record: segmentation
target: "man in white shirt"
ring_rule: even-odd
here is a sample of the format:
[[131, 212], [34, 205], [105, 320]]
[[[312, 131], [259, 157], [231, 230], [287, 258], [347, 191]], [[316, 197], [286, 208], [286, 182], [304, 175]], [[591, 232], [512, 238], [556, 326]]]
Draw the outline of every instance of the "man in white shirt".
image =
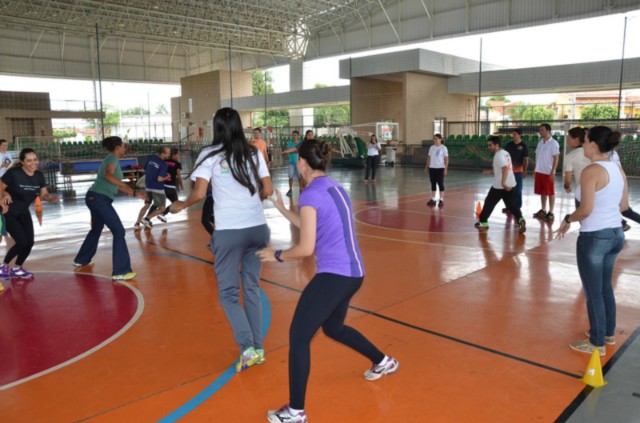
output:
[[498, 202], [502, 200], [510, 213], [517, 219], [519, 226], [519, 232], [523, 234], [526, 230], [526, 223], [523, 217], [520, 209], [517, 205], [517, 199], [516, 180], [513, 172], [510, 154], [501, 148], [501, 139], [497, 136], [491, 136], [488, 140], [488, 149], [494, 154], [492, 171], [489, 170], [482, 172], [486, 174], [494, 173], [494, 181], [485, 200], [479, 219], [475, 226], [480, 232], [485, 232], [489, 229], [488, 220]]
[[[535, 194], [541, 195], [541, 209], [533, 215], [534, 217], [552, 222], [555, 218], [553, 213], [555, 202], [555, 175], [559, 160], [559, 144], [551, 135], [551, 126], [545, 123], [541, 125], [539, 131], [541, 138], [536, 147], [536, 159], [534, 189]], [[548, 213], [546, 210], [547, 203], [547, 198], [549, 205]]]

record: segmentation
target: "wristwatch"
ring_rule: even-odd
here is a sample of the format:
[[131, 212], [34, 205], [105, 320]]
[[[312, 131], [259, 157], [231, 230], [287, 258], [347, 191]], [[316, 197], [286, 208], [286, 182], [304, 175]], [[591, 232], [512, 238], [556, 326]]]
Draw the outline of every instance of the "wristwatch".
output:
[[276, 250], [274, 254], [275, 259], [279, 262], [283, 262], [284, 260], [281, 259], [282, 250]]
[[567, 224], [571, 224], [571, 219], [570, 221], [571, 214], [566, 214], [564, 218], [564, 220]]

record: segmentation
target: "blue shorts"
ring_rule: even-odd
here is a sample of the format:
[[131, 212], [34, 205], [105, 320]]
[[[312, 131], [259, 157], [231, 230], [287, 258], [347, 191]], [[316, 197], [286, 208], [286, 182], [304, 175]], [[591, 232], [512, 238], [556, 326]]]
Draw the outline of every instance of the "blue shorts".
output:
[[298, 170], [297, 165], [296, 163], [289, 163], [288, 174], [289, 179], [301, 179], [301, 176]]

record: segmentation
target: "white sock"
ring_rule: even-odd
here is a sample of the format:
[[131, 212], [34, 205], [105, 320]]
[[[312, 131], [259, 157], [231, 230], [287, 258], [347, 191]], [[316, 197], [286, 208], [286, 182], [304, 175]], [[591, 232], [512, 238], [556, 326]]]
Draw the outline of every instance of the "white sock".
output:
[[289, 411], [292, 416], [296, 416], [304, 412], [304, 410], [300, 410], [294, 409], [293, 408], [289, 406]]
[[379, 366], [383, 366], [387, 364], [390, 358], [391, 357], [389, 357], [385, 355], [384, 359], [377, 365]]

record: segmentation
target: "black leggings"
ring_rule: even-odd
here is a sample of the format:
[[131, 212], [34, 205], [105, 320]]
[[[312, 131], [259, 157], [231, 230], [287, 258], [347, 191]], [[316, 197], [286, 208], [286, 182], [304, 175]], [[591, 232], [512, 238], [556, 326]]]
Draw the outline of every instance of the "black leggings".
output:
[[444, 168], [433, 168], [429, 167], [429, 176], [431, 184], [431, 191], [434, 192], [436, 191], [436, 184], [441, 192], [445, 192], [444, 183]]
[[303, 291], [296, 308], [290, 330], [289, 373], [290, 407], [303, 410], [310, 367], [310, 341], [321, 326], [327, 336], [355, 350], [365, 356], [374, 364], [380, 363], [384, 359], [385, 355], [358, 331], [344, 324], [350, 301], [362, 284], [364, 277], [350, 277], [327, 273], [320, 273], [315, 275]]
[[380, 160], [380, 156], [379, 155], [376, 155], [372, 156], [367, 156], [366, 159], [366, 163], [365, 180], [369, 180], [369, 176], [371, 173], [371, 179], [375, 181], [376, 173], [376, 169], [378, 165]]
[[21, 267], [29, 255], [34, 244], [34, 232], [31, 214], [28, 210], [25, 212], [19, 212], [14, 214], [10, 211], [5, 215], [7, 231], [16, 243], [8, 250], [4, 259], [6, 265], [16, 258], [15, 264]]
[[[165, 187], [165, 195], [167, 199], [171, 202], [171, 204], [179, 199], [177, 192], [177, 189], [173, 188], [169, 188]], [[162, 214], [166, 216], [170, 213], [170, 206], [167, 206]], [[153, 205], [152, 208], [154, 207]]]

